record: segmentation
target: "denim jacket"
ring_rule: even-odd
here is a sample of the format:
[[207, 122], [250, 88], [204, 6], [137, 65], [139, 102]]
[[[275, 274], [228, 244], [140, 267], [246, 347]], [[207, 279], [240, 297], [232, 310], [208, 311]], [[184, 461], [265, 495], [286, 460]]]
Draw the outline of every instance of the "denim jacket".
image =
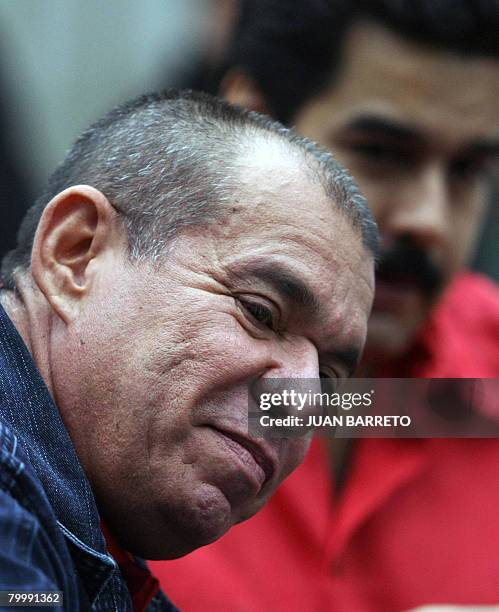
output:
[[[22, 339], [0, 305], [0, 590], [14, 589], [28, 591], [63, 591], [64, 610], [75, 612], [82, 610], [109, 610], [126, 612], [133, 610], [130, 594], [117, 564], [107, 551], [93, 494], [57, 408]], [[148, 611], [176, 609], [160, 591], [149, 604]]]

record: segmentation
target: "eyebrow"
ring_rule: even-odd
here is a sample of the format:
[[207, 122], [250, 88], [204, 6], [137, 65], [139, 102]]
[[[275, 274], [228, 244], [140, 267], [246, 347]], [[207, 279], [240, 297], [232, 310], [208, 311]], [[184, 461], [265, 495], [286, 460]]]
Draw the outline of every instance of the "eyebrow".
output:
[[278, 262], [274, 262], [270, 263], [266, 262], [253, 261], [251, 262], [244, 262], [232, 267], [232, 274], [239, 276], [243, 273], [252, 276], [269, 284], [279, 293], [303, 308], [310, 309], [315, 315], [321, 311], [322, 307], [316, 295], [304, 280], [300, 278], [286, 267]]
[[[425, 140], [423, 132], [412, 124], [391, 119], [372, 114], [365, 114], [357, 117], [345, 125], [344, 131], [351, 131], [355, 130], [367, 133], [374, 136], [378, 135], [391, 138], [395, 140], [417, 141], [421, 143]], [[499, 156], [499, 140], [493, 139], [489, 140], [481, 140], [471, 144], [466, 147], [466, 152], [495, 156]]]
[[423, 135], [421, 131], [411, 124], [398, 121], [372, 114], [359, 115], [344, 127], [349, 130], [356, 130], [370, 133], [374, 135], [381, 135], [390, 137], [395, 139], [412, 140], [416, 140], [423, 141]]

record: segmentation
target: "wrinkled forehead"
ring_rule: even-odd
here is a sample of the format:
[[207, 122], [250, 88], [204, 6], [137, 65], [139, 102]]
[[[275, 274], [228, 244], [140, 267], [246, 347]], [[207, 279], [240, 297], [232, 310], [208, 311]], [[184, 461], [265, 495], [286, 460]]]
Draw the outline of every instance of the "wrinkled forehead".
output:
[[365, 111], [387, 113], [409, 122], [440, 132], [454, 133], [464, 139], [499, 134], [499, 61], [493, 58], [462, 55], [454, 52], [425, 45], [405, 39], [396, 33], [378, 24], [362, 21], [353, 25], [346, 36], [342, 51], [342, 65], [332, 87], [336, 105], [335, 112], [345, 116], [357, 112]]
[[[288, 154], [285, 148], [262, 147], [249, 152], [241, 165], [238, 193], [220, 223], [211, 228], [212, 244], [216, 247], [218, 261], [231, 261], [243, 255], [280, 259], [285, 258], [292, 264], [292, 259], [305, 273], [324, 275], [331, 271], [345, 268], [352, 269], [361, 266], [367, 280], [373, 265], [371, 256], [364, 248], [361, 234], [335, 199], [326, 192], [316, 173], [303, 159], [303, 154]], [[367, 271], [363, 269], [366, 260]]]

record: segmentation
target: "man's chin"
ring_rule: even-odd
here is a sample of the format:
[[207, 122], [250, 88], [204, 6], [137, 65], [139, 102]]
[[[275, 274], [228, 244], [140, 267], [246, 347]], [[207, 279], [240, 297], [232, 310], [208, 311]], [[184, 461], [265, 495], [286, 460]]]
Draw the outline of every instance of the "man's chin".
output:
[[183, 556], [198, 548], [209, 544], [217, 540], [229, 530], [236, 520], [225, 497], [216, 487], [204, 484], [198, 494], [183, 500], [174, 506], [157, 504], [153, 508], [151, 504], [135, 517], [130, 514], [115, 514], [106, 521], [115, 526], [117, 536], [124, 549], [140, 557], [153, 560], [175, 559]]

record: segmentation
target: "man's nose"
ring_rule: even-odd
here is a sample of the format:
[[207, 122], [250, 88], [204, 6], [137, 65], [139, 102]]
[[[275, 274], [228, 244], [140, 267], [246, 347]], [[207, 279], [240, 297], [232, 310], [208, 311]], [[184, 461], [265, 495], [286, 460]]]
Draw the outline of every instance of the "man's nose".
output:
[[449, 218], [451, 202], [451, 198], [445, 170], [437, 164], [422, 169], [405, 184], [404, 189], [396, 190], [397, 194], [384, 224], [384, 231], [392, 238], [406, 237], [411, 239], [421, 246], [431, 248], [440, 246], [445, 242], [449, 226]]
[[[268, 370], [263, 378], [259, 380], [257, 388], [279, 398], [273, 405], [274, 411], [274, 416], [285, 416], [290, 415], [304, 419], [313, 414], [319, 414], [323, 411], [320, 405], [316, 406], [312, 397], [321, 392], [321, 385], [319, 379], [319, 362], [317, 349], [312, 342], [300, 336], [287, 337], [280, 345], [274, 356], [274, 367]], [[299, 429], [293, 432], [302, 434], [307, 431]], [[286, 437], [291, 435], [288, 430]]]
[[305, 338], [297, 336], [287, 338], [276, 351], [274, 365], [271, 370], [267, 372], [267, 377], [287, 379], [298, 378], [306, 379], [319, 378], [319, 362], [317, 349], [313, 343]]

